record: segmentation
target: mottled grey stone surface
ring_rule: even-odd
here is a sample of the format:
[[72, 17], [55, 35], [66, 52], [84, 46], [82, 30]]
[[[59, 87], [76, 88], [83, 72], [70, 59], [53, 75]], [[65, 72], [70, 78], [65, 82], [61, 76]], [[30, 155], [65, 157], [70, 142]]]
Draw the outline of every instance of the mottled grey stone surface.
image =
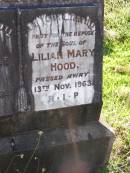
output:
[[[23, 170], [27, 165], [30, 157], [31, 159], [29, 166], [28, 164], [27, 171], [28, 173], [32, 173], [30, 172], [36, 170], [41, 173], [43, 168], [45, 169], [47, 173], [62, 173], [65, 168], [66, 173], [69, 173], [71, 167], [75, 168], [75, 167], [84, 173], [97, 173], [102, 166], [108, 161], [113, 142], [114, 136], [112, 132], [105, 127], [99, 123], [89, 123], [85, 126], [81, 126], [74, 128], [73, 125], [68, 129], [60, 128], [42, 131], [33, 131], [28, 133], [24, 133], [20, 135], [12, 136], [8, 138], [0, 138], [0, 162], [1, 168], [0, 166], [1, 171], [6, 170], [7, 166], [12, 158], [15, 158], [9, 169], [9, 173], [13, 172], [14, 173], [18, 171], [23, 172]], [[35, 151], [32, 158], [33, 151]]]
[[6, 4], [10, 5], [11, 4], [25, 4], [36, 3], [43, 4], [41, 3], [46, 4], [60, 4], [58, 3], [63, 4], [67, 3], [65, 4], [76, 3], [89, 3], [87, 2], [91, 3], [89, 2], [94, 3], [92, 2], [96, 3], [95, 2], [101, 3], [104, 1], [102, 0], [63, 0], [65, 1], [61, 0], [12, 0], [14, 1], [10, 0], [0, 0], [0, 3], [4, 5]]
[[3, 115], [10, 115], [14, 113], [15, 111], [15, 94], [17, 90], [18, 87], [19, 75], [17, 75], [19, 70], [18, 69], [19, 60], [17, 54], [18, 56], [17, 37], [17, 25], [16, 27], [17, 20], [15, 11], [6, 11], [2, 10], [1, 12], [0, 10], [0, 116]]

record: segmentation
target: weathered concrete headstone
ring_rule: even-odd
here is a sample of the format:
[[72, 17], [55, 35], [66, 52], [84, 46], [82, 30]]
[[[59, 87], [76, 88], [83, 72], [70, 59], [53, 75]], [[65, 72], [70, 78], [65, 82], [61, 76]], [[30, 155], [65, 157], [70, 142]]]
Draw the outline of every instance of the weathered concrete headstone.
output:
[[[10, 129], [14, 132], [19, 132], [25, 130], [32, 130], [40, 128], [53, 128], [61, 126], [68, 126], [68, 118], [70, 114], [72, 116], [76, 124], [82, 125], [87, 121], [95, 121], [99, 120], [102, 104], [102, 94], [101, 90], [102, 86], [102, 50], [102, 37], [103, 3], [96, 3], [78, 4], [78, 1], [74, 4], [70, 1], [58, 3], [58, 1], [54, 3], [48, 1], [48, 6], [44, 1], [41, 5], [33, 3], [34, 5], [28, 3], [24, 5], [19, 6], [19, 3], [13, 6], [14, 3], [4, 3], [0, 5], [4, 8], [11, 8], [16, 12], [17, 18], [17, 34], [16, 45], [18, 53], [17, 60], [18, 58], [19, 63], [14, 65], [19, 69], [17, 72], [18, 80], [17, 85], [19, 86], [15, 90], [15, 111], [13, 117], [9, 117], [0, 123], [2, 134], [10, 134]], [[0, 115], [3, 116], [7, 115], [5, 111]], [[15, 114], [21, 112], [25, 114]], [[10, 111], [9, 115], [13, 115]], [[4, 107], [7, 106], [5, 102]], [[5, 124], [7, 128], [4, 128]]]
[[65, 173], [93, 173], [98, 171], [107, 161], [109, 157], [113, 141], [113, 133], [98, 122], [100, 115], [102, 104], [102, 53], [103, 31], [103, 1], [91, 0], [71, 0], [65, 1], [61, 0], [51, 1], [42, 0], [28, 1], [0, 1], [1, 8], [0, 13], [0, 72], [1, 81], [0, 86], [0, 137], [0, 169], [1, 173], [17, 172], [19, 173], [34, 172], [41, 173], [45, 172], [50, 173]]
[[40, 111], [82, 105], [96, 103], [100, 103], [101, 99], [101, 83], [95, 79], [101, 80], [101, 58], [99, 58], [97, 63], [96, 57], [98, 49], [98, 39], [100, 35], [99, 32], [100, 29], [97, 20], [97, 10], [96, 6], [84, 6], [82, 7], [69, 7], [41, 9], [26, 10], [22, 10], [21, 14], [23, 38], [24, 43], [23, 54], [24, 63], [27, 67], [24, 72], [25, 76], [25, 83], [28, 84], [28, 89], [31, 93], [32, 102], [34, 106], [32, 109], [36, 111]]

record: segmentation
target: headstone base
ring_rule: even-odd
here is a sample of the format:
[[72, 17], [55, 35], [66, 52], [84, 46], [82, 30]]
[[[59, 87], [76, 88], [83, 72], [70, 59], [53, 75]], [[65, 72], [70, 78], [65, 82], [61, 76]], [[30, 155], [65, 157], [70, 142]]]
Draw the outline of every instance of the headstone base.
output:
[[0, 139], [0, 173], [60, 173], [95, 173], [99, 172], [100, 168], [108, 161], [112, 147], [114, 139], [114, 134], [99, 122], [92, 122], [85, 125], [87, 126], [71, 127], [68, 129], [60, 128], [42, 131], [34, 131], [29, 133], [21, 134], [12, 137]]

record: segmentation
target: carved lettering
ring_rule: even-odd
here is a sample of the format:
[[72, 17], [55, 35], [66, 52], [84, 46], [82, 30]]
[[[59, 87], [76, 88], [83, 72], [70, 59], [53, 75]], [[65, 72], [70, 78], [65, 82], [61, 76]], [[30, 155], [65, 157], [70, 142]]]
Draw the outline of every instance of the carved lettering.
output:
[[32, 61], [32, 90], [35, 102], [35, 109], [39, 111], [40, 110], [52, 109], [64, 107], [69, 106], [73, 106], [83, 104], [88, 104], [92, 103], [94, 95], [94, 84], [93, 80], [94, 74], [94, 63], [95, 48], [96, 28], [95, 23], [92, 22], [90, 16], [85, 17], [81, 17], [74, 14], [66, 13], [62, 14], [49, 14], [51, 15], [43, 14], [40, 16], [36, 17], [32, 23], [28, 23], [29, 30], [28, 31], [28, 50], [30, 57]]
[[56, 64], [51, 64], [51, 71], [58, 71], [67, 70], [71, 69], [72, 70], [76, 68], [76, 66], [75, 62], [69, 62], [71, 63], [60, 64], [62, 63], [58, 64], [54, 63]]

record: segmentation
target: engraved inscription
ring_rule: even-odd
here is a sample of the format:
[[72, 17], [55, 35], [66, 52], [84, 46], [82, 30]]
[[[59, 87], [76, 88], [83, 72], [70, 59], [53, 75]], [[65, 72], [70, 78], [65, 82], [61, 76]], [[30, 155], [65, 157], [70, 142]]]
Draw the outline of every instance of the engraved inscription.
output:
[[27, 23], [28, 31], [28, 47], [29, 57], [32, 62], [32, 91], [34, 98], [35, 111], [53, 109], [78, 105], [87, 104], [91, 104], [93, 100], [94, 96], [94, 62], [95, 46], [96, 28], [95, 23], [92, 23], [91, 16], [83, 17], [78, 16], [72, 13], [73, 14], [67, 13], [57, 15], [53, 14], [49, 15], [44, 14], [35, 18], [32, 23]]

